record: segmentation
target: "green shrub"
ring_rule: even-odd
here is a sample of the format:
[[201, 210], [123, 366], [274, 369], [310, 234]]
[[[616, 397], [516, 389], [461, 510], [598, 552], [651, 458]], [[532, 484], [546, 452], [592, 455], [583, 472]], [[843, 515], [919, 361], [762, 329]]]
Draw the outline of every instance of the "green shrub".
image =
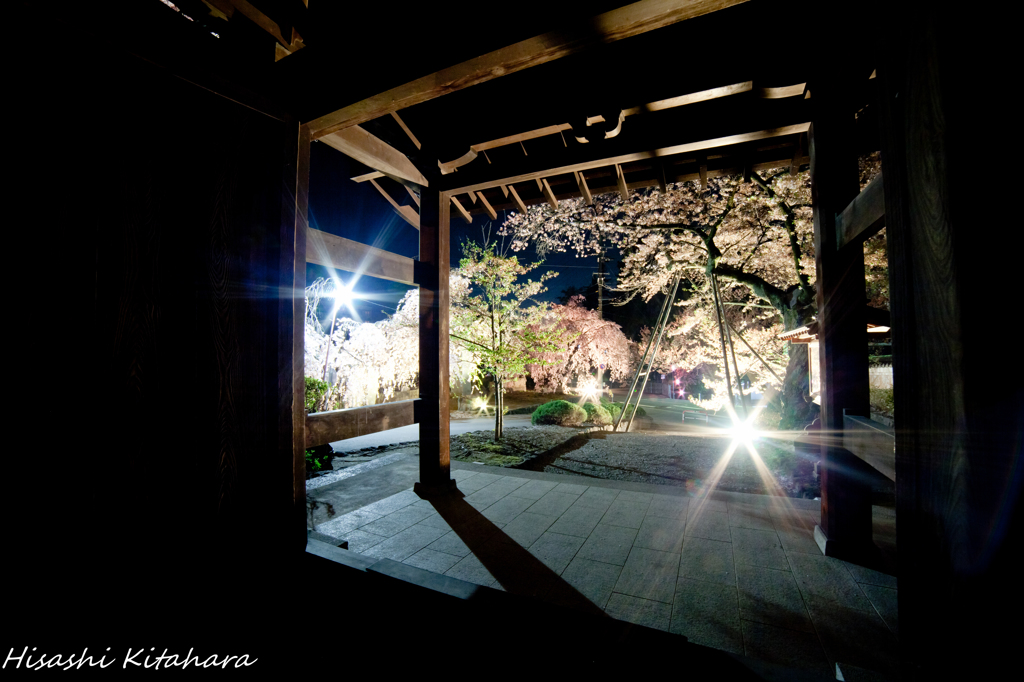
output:
[[311, 377], [305, 377], [305, 409], [310, 412], [315, 412], [323, 396], [329, 389], [327, 382]]
[[599, 426], [608, 425], [612, 423], [610, 414], [604, 406], [587, 403], [582, 406], [587, 414], [587, 421]]
[[535, 425], [540, 424], [551, 424], [563, 426], [577, 426], [587, 420], [587, 414], [585, 410], [570, 402], [562, 400], [547, 402], [539, 407], [533, 412], [531, 423]]
[[874, 411], [890, 417], [894, 417], [894, 396], [893, 389], [875, 388], [869, 388], [869, 402], [871, 407]]
[[754, 425], [757, 430], [764, 431], [773, 431], [778, 430], [782, 414], [778, 407], [775, 403], [769, 403], [765, 408], [758, 413], [754, 421]]

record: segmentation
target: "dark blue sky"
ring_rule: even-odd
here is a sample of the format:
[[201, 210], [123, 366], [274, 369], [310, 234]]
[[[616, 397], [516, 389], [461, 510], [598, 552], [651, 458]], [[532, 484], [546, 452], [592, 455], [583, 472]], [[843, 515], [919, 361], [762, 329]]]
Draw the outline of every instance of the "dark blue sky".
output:
[[[390, 205], [369, 182], [355, 183], [350, 177], [366, 172], [365, 168], [325, 144], [314, 143], [311, 150], [309, 200], [309, 223], [313, 228], [413, 258], [418, 256], [419, 232], [397, 215]], [[356, 284], [356, 292], [361, 295], [354, 305], [358, 314], [364, 321], [377, 321], [392, 313], [409, 286], [365, 276]], [[585, 288], [590, 285], [597, 266], [596, 258], [579, 259], [572, 254], [551, 254], [545, 261], [543, 268], [556, 270], [560, 275], [547, 283], [549, 290], [542, 298], [555, 301], [567, 287]], [[490, 218], [475, 215], [472, 226], [455, 216], [451, 219], [452, 268], [456, 267], [462, 256], [462, 243], [469, 238], [480, 243]], [[307, 263], [307, 285], [319, 277], [328, 277], [327, 268]], [[517, 254], [521, 262], [534, 262], [536, 258], [532, 248]], [[498, 219], [490, 227], [493, 238], [505, 217], [499, 210]], [[339, 278], [347, 285], [352, 279], [351, 273], [338, 271]], [[532, 279], [541, 274], [540, 268], [529, 274]], [[411, 203], [411, 199], [405, 196], [400, 203]]]

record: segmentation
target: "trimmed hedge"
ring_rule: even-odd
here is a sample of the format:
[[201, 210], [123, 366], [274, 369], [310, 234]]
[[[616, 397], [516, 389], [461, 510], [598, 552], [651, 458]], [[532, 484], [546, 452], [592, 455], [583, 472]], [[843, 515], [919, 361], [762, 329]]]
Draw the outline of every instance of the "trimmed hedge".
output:
[[592, 403], [587, 403], [582, 406], [587, 414], [587, 421], [599, 426], [611, 425], [612, 419], [608, 411], [604, 406], [596, 405]]
[[575, 404], [562, 400], [547, 402], [539, 407], [533, 412], [531, 423], [535, 425], [542, 424], [551, 424], [563, 426], [578, 426], [587, 419], [587, 412]]

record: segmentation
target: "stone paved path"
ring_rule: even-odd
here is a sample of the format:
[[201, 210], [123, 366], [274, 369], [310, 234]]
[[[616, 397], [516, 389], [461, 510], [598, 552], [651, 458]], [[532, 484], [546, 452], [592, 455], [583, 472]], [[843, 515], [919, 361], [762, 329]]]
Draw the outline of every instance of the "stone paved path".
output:
[[[680, 488], [452, 464], [452, 474], [465, 497], [429, 502], [406, 489], [317, 525], [317, 531], [348, 541], [350, 550], [371, 558], [389, 559], [477, 584], [535, 596], [578, 609], [600, 611], [616, 618], [684, 635], [693, 642], [779, 664], [814, 670], [834, 677], [837, 662], [892, 675], [896, 673], [896, 578], [820, 554], [812, 533], [820, 517], [820, 502], [716, 491], [709, 499], [691, 496]], [[891, 532], [894, 520], [876, 507], [876, 532]]]

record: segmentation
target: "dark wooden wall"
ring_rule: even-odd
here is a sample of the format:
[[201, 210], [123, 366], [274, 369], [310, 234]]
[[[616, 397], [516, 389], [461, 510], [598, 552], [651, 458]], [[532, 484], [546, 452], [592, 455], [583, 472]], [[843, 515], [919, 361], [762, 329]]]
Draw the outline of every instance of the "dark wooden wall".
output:
[[287, 554], [302, 554], [304, 526], [293, 490], [292, 362], [297, 124], [280, 121], [185, 81], [141, 59], [101, 47], [57, 25], [43, 57], [27, 40], [15, 51], [10, 101], [19, 101], [20, 115], [5, 126], [14, 178], [8, 212], [10, 296], [16, 310], [8, 317], [8, 359], [16, 378], [10, 387], [19, 416], [9, 424], [24, 440], [13, 459], [17, 472], [6, 476], [5, 553], [16, 567], [16, 620], [45, 634], [47, 647], [62, 628], [78, 637], [94, 631], [113, 641], [142, 631], [212, 633], [249, 620], [250, 608], [269, 617], [274, 589], [289, 584], [281, 572]]

